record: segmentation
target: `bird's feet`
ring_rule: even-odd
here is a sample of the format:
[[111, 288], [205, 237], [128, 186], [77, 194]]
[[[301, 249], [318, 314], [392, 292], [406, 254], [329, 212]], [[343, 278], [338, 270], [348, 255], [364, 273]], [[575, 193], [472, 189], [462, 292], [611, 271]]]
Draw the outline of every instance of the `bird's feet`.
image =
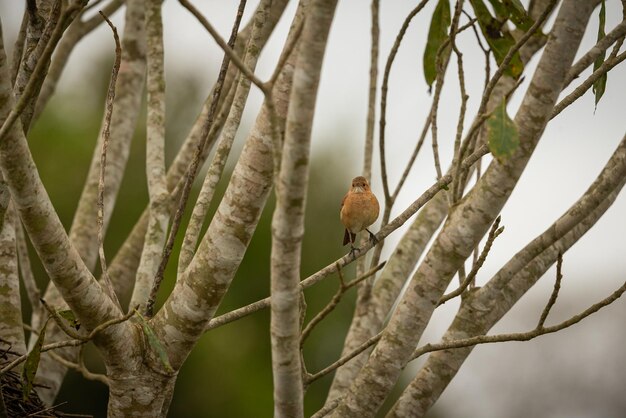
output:
[[375, 245], [378, 244], [379, 241], [373, 233], [367, 229], [365, 230], [368, 232], [370, 241]]
[[350, 255], [354, 259], [356, 258], [356, 254], [357, 248], [355, 247], [351, 244], [351, 248], [349, 253]]

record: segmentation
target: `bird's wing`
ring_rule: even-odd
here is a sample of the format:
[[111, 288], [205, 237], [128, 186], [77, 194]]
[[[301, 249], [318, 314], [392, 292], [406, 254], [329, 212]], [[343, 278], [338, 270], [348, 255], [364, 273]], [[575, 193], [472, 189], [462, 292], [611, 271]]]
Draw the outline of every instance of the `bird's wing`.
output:
[[343, 198], [341, 202], [341, 208], [343, 208], [345, 201], [348, 196], [349, 193], [347, 193]]

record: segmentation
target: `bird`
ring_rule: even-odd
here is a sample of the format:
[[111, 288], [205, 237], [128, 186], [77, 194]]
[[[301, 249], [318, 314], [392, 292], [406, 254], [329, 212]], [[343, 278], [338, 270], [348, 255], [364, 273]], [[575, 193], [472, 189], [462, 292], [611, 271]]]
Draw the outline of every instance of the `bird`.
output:
[[364, 230], [369, 233], [370, 240], [376, 243], [378, 241], [373, 233], [366, 228], [375, 222], [379, 215], [379, 204], [377, 198], [372, 192], [369, 184], [366, 178], [362, 176], [358, 176], [353, 179], [349, 190], [342, 200], [340, 214], [341, 221], [345, 228], [343, 245], [350, 243], [352, 254], [355, 250], [354, 244], [356, 239], [356, 234]]

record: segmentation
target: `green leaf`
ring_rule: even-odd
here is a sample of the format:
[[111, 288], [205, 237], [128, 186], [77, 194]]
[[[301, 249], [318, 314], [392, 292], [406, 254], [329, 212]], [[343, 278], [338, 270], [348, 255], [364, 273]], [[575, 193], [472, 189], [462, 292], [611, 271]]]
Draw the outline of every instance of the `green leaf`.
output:
[[80, 326], [80, 322], [75, 316], [72, 310], [64, 310], [62, 311], [57, 311], [57, 314], [68, 322], [70, 326], [77, 330], [79, 330]]
[[493, 112], [486, 121], [488, 140], [488, 147], [493, 156], [501, 163], [511, 156], [515, 150], [519, 147], [519, 135], [517, 127], [515, 123], [508, 115], [506, 111], [506, 103], [503, 101]]
[[439, 0], [433, 14], [429, 30], [428, 37], [423, 59], [424, 74], [428, 86], [431, 87], [437, 76], [437, 53], [442, 44], [448, 36], [448, 31], [451, 21], [450, 7], [449, 0]]
[[520, 29], [527, 31], [532, 26], [534, 22], [527, 13], [520, 1], [521, 0], [503, 0], [504, 5], [509, 13], [509, 19]]
[[508, 10], [500, 0], [488, 0], [491, 5], [495, 13], [498, 20], [502, 22], [506, 21], [509, 17], [509, 12]]
[[[515, 43], [515, 41], [510, 33], [501, 31], [503, 23], [494, 18], [482, 0], [470, 0], [480, 27], [482, 32], [494, 55], [496, 61], [500, 66], [508, 52]], [[518, 51], [513, 56], [509, 64], [505, 70], [505, 74], [517, 79], [523, 72], [524, 67]]]
[[46, 320], [39, 334], [37, 341], [27, 357], [22, 372], [22, 392], [23, 400], [26, 401], [29, 397], [33, 387], [33, 384], [40, 360], [41, 352], [45, 337], [45, 329], [48, 322]]
[[[607, 74], [605, 73], [595, 81], [592, 87], [593, 91], [595, 94], [595, 108], [597, 108], [597, 105], [604, 93], [606, 88], [607, 78]], [[606, 36], [605, 30], [606, 16], [605, 1], [603, 0], [601, 6], [599, 14], [599, 24], [597, 40], [599, 40]], [[593, 69], [595, 72], [604, 62], [606, 53], [603, 51], [598, 57], [595, 61]]]
[[174, 373], [174, 371], [169, 360], [167, 353], [163, 345], [151, 327], [146, 319], [136, 310], [134, 310], [141, 324], [143, 331], [147, 338], [150, 345], [154, 350], [157, 354], [160, 360], [166, 371], [170, 373]]

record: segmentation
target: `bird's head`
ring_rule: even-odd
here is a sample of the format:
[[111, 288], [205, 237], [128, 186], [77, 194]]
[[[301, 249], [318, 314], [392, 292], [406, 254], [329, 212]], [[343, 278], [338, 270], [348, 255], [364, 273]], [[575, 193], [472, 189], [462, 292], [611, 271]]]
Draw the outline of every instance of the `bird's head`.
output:
[[359, 177], [355, 177], [352, 181], [351, 191], [357, 193], [361, 193], [366, 192], [370, 190], [370, 187], [368, 182], [366, 178], [361, 176], [357, 176]]

